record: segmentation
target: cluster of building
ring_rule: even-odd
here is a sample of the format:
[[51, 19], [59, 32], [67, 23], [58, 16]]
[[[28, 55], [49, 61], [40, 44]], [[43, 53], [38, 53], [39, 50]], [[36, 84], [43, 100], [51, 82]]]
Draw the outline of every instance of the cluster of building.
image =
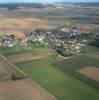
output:
[[[86, 31], [83, 32], [76, 28], [76, 27], [71, 28], [60, 26], [62, 27], [57, 27], [56, 29], [50, 30], [42, 30], [36, 29], [38, 30], [33, 30], [32, 32], [25, 34], [25, 36], [21, 38], [17, 39], [14, 35], [10, 34], [5, 34], [1, 35], [0, 41], [1, 45], [1, 46], [6, 47], [12, 47], [17, 44], [24, 45], [28, 45], [28, 43], [31, 43], [32, 45], [36, 44], [34, 45], [42, 44], [50, 47], [56, 50], [61, 48], [61, 50], [65, 50], [65, 52], [69, 52], [72, 51], [78, 53], [80, 52], [80, 49], [83, 45], [84, 47], [87, 42], [86, 36], [88, 36], [88, 33], [90, 37], [90, 32], [88, 31], [84, 32]], [[82, 34], [84, 34], [84, 36], [82, 39]]]
[[14, 47], [12, 46], [16, 45], [15, 36], [13, 34], [7, 33], [6, 34], [2, 34], [0, 37], [0, 45], [4, 47]]

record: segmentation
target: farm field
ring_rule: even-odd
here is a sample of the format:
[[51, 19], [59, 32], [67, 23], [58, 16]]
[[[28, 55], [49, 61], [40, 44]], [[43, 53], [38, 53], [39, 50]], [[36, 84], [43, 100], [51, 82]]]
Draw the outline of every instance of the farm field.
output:
[[10, 61], [14, 63], [21, 62], [34, 60], [44, 58], [48, 58], [46, 57], [50, 56], [54, 54], [51, 52], [32, 52], [34, 53], [30, 53], [18, 54], [10, 56], [7, 56], [7, 57]]
[[89, 66], [89, 67], [84, 68], [78, 71], [80, 73], [86, 76], [87, 77], [88, 77], [99, 82], [99, 68]]
[[27, 7], [21, 8], [20, 6], [20, 8], [12, 10], [5, 9], [1, 9], [0, 7], [0, 17], [2, 20], [0, 22], [0, 34], [7, 33], [12, 33], [16, 35], [18, 37], [20, 37], [24, 36], [24, 33], [27, 33], [31, 31], [36, 28], [45, 29], [52, 29], [56, 27], [58, 23], [59, 24], [70, 24], [71, 26], [75, 26], [75, 24], [81, 30], [83, 25], [85, 30], [87, 25], [88, 27], [88, 29], [94, 31], [94, 27], [99, 28], [98, 23], [99, 16], [98, 18], [98, 12], [99, 8], [95, 9], [96, 8], [92, 8], [88, 9], [83, 7], [84, 8], [79, 9], [75, 7], [74, 8], [70, 7], [62, 8], [64, 9], [54, 8], [31, 8], [31, 7], [27, 9]]
[[85, 54], [86, 55], [90, 55], [88, 56], [94, 57], [98, 59], [99, 59], [99, 48], [92, 46], [86, 46], [81, 48], [81, 52]]
[[[90, 55], [86, 54], [88, 55], [84, 54], [86, 55], [80, 55], [72, 57], [69, 59], [67, 59], [63, 61], [59, 62], [55, 62], [54, 64], [56, 68], [58, 68], [64, 72], [68, 73], [74, 77], [86, 83], [91, 86], [96, 88], [99, 89], [99, 84], [98, 86], [99, 82], [97, 80], [96, 82], [95, 76], [93, 79], [91, 76], [91, 74], [88, 78], [86, 75], [85, 75], [81, 73], [79, 73], [79, 71], [87, 68], [88, 67], [92, 67], [93, 66], [95, 70], [96, 67], [98, 71], [99, 67], [99, 59], [93, 56], [94, 55]], [[97, 71], [94, 71], [94, 73], [92, 75], [93, 76], [97, 75]], [[87, 72], [88, 76], [90, 74], [90, 71], [89, 71]], [[98, 80], [98, 75], [97, 78]], [[89, 72], [89, 74], [88, 73]]]
[[[58, 62], [52, 57], [53, 53], [53, 51], [49, 48], [46, 47], [42, 48], [41, 47], [33, 48], [29, 46], [23, 46], [17, 45], [17, 46], [10, 48], [9, 47], [5, 48], [0, 48], [0, 53], [4, 55], [11, 63], [15, 64], [17, 68], [26, 73], [27, 76], [31, 78], [30, 79], [37, 82], [41, 87], [45, 89], [52, 94], [57, 98], [60, 100], [66, 100], [67, 97], [68, 99], [69, 100], [81, 100], [85, 99], [90, 100], [98, 100], [99, 98], [99, 94], [98, 96], [99, 90], [98, 91], [99, 87], [98, 82], [99, 77], [91, 77], [90, 73], [94, 75], [91, 76], [95, 76], [97, 74], [94, 74], [98, 71], [99, 65], [98, 58], [95, 56], [99, 54], [98, 48], [93, 47], [89, 46], [82, 48], [81, 48], [84, 53], [84, 54], [71, 57], [70, 59], [67, 59], [63, 61]], [[13, 82], [11, 84], [15, 87], [14, 83], [16, 84], [16, 82], [17, 82], [18, 86], [22, 81], [23, 86], [26, 87], [25, 85], [28, 83], [27, 80], [21, 80], [19, 81]], [[79, 71], [83, 71], [83, 69], [85, 74], [86, 69], [85, 71], [84, 69], [93, 66], [95, 73], [94, 73], [88, 69], [87, 72], [88, 73], [87, 75], [82, 73]], [[14, 91], [14, 94], [18, 94], [19, 100], [21, 100], [20, 98], [22, 98], [18, 91], [22, 91], [22, 90], [18, 88], [18, 90], [14, 90], [12, 89], [11, 91]], [[39, 96], [39, 92], [37, 88], [38, 94]], [[31, 93], [34, 90], [30, 90]], [[6, 88], [4, 92], [7, 91]], [[32, 98], [30, 92], [30, 97]], [[11, 92], [8, 94], [10, 95]], [[24, 95], [25, 93], [21, 94]], [[30, 82], [31, 84], [33, 83], [31, 82]], [[73, 91], [77, 90], [76, 91], [76, 92]], [[27, 97], [29, 96], [27, 95], [26, 95]], [[94, 69], [96, 68], [97, 70]], [[72, 93], [72, 97], [71, 95]], [[38, 100], [38, 96], [37, 99]]]
[[57, 100], [57, 99], [42, 88], [36, 83], [30, 80], [28, 80], [24, 79], [26, 80], [11, 81], [0, 81], [0, 100]]
[[2, 20], [0, 22], [0, 33], [12, 33], [18, 37], [21, 37], [25, 35], [23, 34], [31, 31], [34, 29], [40, 28], [39, 29], [41, 28], [42, 29], [51, 29], [55, 26], [53, 25], [49, 22], [34, 18], [19, 18], [21, 19], [13, 18], [2, 18]]
[[76, 79], [77, 78], [73, 77], [67, 73], [62, 71], [59, 69], [53, 66], [53, 58], [49, 58], [47, 59], [43, 59], [35, 60], [31, 61], [23, 62], [16, 63], [17, 67], [19, 68], [23, 71], [34, 80], [41, 85], [41, 86], [47, 90], [55, 96], [60, 100], [67, 100], [65, 99], [72, 100], [94, 100], [92, 99], [97, 100], [99, 99], [99, 91], [94, 88], [90, 86], [89, 86], [81, 81]]
[[17, 54], [31, 53], [39, 53], [39, 55], [41, 51], [43, 53], [46, 52], [50, 53], [54, 51], [50, 48], [48, 47], [33, 47], [29, 45], [25, 46], [23, 46], [18, 44], [12, 47], [0, 47], [0, 54], [4, 55], [5, 56], [9, 56]]
[[[20, 70], [12, 63], [7, 59], [4, 56], [0, 55], [0, 100], [57, 100], [56, 97], [53, 96], [53, 95], [49, 93], [38, 85], [36, 82], [28, 78], [27, 80], [27, 75], [23, 73], [24, 72]], [[23, 50], [21, 47], [20, 47], [17, 52], [16, 46], [16, 48], [9, 48], [7, 52], [5, 49], [6, 56], [8, 56], [10, 52], [10, 50], [16, 50], [16, 51], [12, 52], [12, 56], [14, 54], [21, 54], [19, 53], [24, 54], [20, 51]], [[2, 52], [4, 50], [0, 50], [2, 54]]]
[[17, 45], [15, 46], [10, 48], [10, 47], [5, 48], [7, 47], [0, 47], [0, 54], [5, 55], [3, 56], [7, 56], [17, 54], [28, 53], [32, 51], [32, 49], [26, 46]]
[[8, 80], [21, 79], [26, 77], [20, 72], [20, 71], [16, 69], [14, 65], [9, 62], [6, 58], [0, 55], [0, 80]]
[[6, 56], [6, 58], [10, 60], [10, 61], [14, 63], [26, 61], [37, 60], [35, 59], [47, 58], [48, 56], [52, 56], [54, 54], [54, 50], [50, 49], [52, 48], [45, 47], [41, 48], [42, 47], [33, 47], [35, 48], [28, 46], [23, 46], [17, 45], [11, 48], [10, 47], [4, 48], [0, 48], [0, 53], [5, 56]]
[[[22, 54], [21, 50], [23, 50], [21, 46], [18, 50], [18, 53], [16, 48], [12, 49], [13, 51], [14, 49], [17, 51], [13, 52], [10, 56], [10, 47], [8, 51], [9, 52], [4, 53], [4, 55], [20, 69], [28, 75], [31, 79], [35, 81], [48, 91], [55, 96], [60, 100], [66, 100], [67, 97], [68, 99], [69, 100], [82, 100], [86, 98], [88, 99], [86, 100], [93, 100], [94, 97], [94, 100], [98, 100], [99, 99], [98, 95], [99, 91], [93, 87], [98, 87], [98, 83], [94, 81], [87, 78], [77, 71], [83, 70], [85, 68], [92, 65], [98, 68], [98, 59], [92, 56], [85, 55], [91, 47], [87, 47], [82, 49], [82, 51], [86, 51], [87, 52], [83, 55], [73, 57], [70, 59], [66, 59], [66, 61], [61, 62], [57, 62], [51, 57], [50, 59], [50, 57], [52, 53], [50, 49], [51, 48], [27, 48], [31, 51], [27, 52], [23, 52]], [[96, 54], [98, 54], [98, 50], [97, 48], [93, 48], [89, 53], [89, 54], [95, 51], [97, 51]], [[77, 92], [74, 93], [72, 92], [76, 90]], [[81, 77], [77, 77], [77, 75], [79, 76]], [[28, 49], [23, 49], [26, 50]], [[65, 65], [63, 64], [66, 63]], [[76, 67], [71, 67], [74, 66]], [[71, 96], [72, 93], [72, 98]], [[79, 62], [76, 62], [77, 61]], [[81, 65], [83, 66], [80, 66]], [[59, 90], [61, 91], [58, 91]]]
[[[15, 9], [0, 8], [0, 40], [2, 43], [2, 37], [1, 35], [5, 33], [10, 33], [15, 35], [17, 41], [18, 38], [20, 42], [18, 45], [11, 47], [0, 47], [0, 100], [99, 100], [99, 49], [95, 47], [89, 46], [85, 46], [81, 48], [80, 52], [76, 55], [69, 57], [64, 60], [57, 61], [56, 58], [58, 58], [57, 54], [51, 48], [47, 47], [49, 45], [41, 45], [39, 42], [39, 45], [35, 46], [36, 43], [32, 42], [39, 36], [35, 36], [38, 35], [43, 35], [42, 32], [35, 34], [35, 31], [32, 33], [33, 30], [38, 29], [45, 30], [49, 30], [49, 32], [44, 33], [50, 37], [50, 30], [57, 28], [59, 25], [59, 30], [64, 27], [65, 28], [70, 28], [70, 33], [77, 28], [77, 30], [82, 31], [89, 31], [93, 33], [99, 33], [99, 7], [90, 7], [76, 6], [72, 7], [64, 6], [63, 8], [53, 7], [48, 6], [48, 7], [41, 8], [23, 7], [19, 6], [19, 8]], [[27, 40], [29, 39], [29, 43], [25, 43], [28, 45], [22, 45], [21, 41], [21, 37], [25, 42], [25, 33], [27, 36]], [[47, 40], [47, 39], [51, 40], [50, 39], [45, 37], [44, 41], [43, 42]], [[68, 33], [68, 29], [66, 29], [66, 34]], [[54, 34], [52, 37], [54, 40]], [[28, 34], [29, 32], [29, 36], [28, 38]], [[7, 41], [9, 40], [4, 39]], [[56, 33], [58, 33], [57, 30]], [[69, 41], [69, 39], [66, 40]], [[79, 41], [78, 39], [77, 42]]]

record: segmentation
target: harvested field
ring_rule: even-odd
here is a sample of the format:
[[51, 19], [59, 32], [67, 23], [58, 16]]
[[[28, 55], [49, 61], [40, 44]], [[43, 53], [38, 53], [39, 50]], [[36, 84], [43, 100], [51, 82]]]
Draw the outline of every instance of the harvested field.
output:
[[15, 18], [10, 18], [12, 19], [8, 18], [2, 18], [2, 20], [0, 22], [0, 33], [10, 33], [14, 34], [19, 37], [22, 36], [24, 36], [24, 33], [32, 31], [34, 29], [40, 28], [43, 29], [52, 29], [53, 27], [53, 25], [49, 22], [43, 20], [32, 18], [19, 18], [21, 19]]
[[0, 100], [56, 100], [56, 98], [51, 95], [37, 84], [34, 82], [30, 80], [20, 80], [18, 81], [0, 81]]
[[93, 67], [87, 67], [85, 68], [84, 68], [78, 71], [79, 73], [85, 75], [87, 77], [93, 79], [91, 80], [99, 81], [99, 68]]
[[10, 62], [6, 60], [7, 59], [2, 56], [0, 56], [0, 80], [12, 80], [12, 76], [14, 75], [14, 77], [19, 78], [23, 78], [24, 76], [20, 71], [15, 68], [14, 69], [14, 65], [10, 63]]
[[22, 54], [18, 54], [6, 57], [12, 62], [15, 63], [27, 61], [39, 59], [44, 58], [48, 58], [46, 57], [51, 56], [51, 53], [49, 51], [48, 53], [42, 52], [36, 52], [32, 53], [28, 53]]

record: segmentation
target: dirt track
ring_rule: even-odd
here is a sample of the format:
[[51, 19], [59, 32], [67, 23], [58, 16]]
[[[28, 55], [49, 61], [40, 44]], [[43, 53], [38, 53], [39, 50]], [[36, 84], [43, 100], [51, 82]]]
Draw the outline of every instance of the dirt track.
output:
[[0, 100], [57, 100], [56, 98], [51, 95], [42, 88], [36, 84], [37, 83], [30, 81], [32, 80], [21, 80], [17, 81], [1, 81], [0, 84]]

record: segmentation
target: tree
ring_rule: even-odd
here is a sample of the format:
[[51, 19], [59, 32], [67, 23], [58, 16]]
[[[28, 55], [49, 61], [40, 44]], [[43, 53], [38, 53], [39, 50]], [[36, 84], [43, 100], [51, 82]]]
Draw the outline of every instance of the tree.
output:
[[99, 35], [97, 35], [94, 40], [95, 41], [93, 41], [89, 44], [97, 47], [99, 47]]

